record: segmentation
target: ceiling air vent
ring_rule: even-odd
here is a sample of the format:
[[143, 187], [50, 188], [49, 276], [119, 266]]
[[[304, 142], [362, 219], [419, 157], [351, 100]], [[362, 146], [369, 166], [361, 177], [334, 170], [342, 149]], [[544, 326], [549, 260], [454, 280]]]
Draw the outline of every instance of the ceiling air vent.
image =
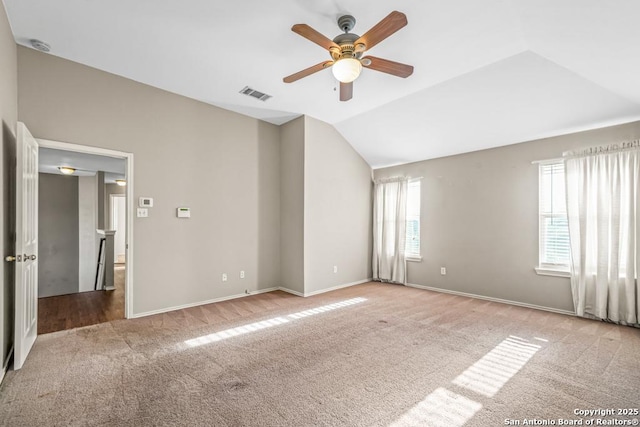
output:
[[30, 44], [36, 49], [43, 52], [50, 52], [51, 48], [50, 45], [40, 40], [34, 39], [30, 39]]
[[241, 93], [255, 98], [262, 101], [265, 101], [272, 97], [272, 96], [256, 90], [251, 88], [247, 86], [246, 86], [239, 92]]

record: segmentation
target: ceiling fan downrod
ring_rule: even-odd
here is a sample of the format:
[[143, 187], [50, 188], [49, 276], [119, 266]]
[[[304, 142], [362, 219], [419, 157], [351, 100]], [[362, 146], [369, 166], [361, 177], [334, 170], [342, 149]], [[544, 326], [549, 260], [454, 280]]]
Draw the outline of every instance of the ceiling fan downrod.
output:
[[354, 17], [350, 15], [344, 15], [339, 17], [337, 22], [340, 29], [344, 31], [346, 33], [348, 33], [354, 28], [356, 21]]

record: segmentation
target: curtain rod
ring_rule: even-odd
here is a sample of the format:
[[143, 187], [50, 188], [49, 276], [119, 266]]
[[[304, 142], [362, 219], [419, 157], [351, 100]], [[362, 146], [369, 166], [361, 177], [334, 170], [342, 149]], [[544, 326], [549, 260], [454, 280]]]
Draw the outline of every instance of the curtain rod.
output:
[[532, 161], [531, 164], [537, 164], [556, 163], [561, 162], [565, 159], [561, 157], [559, 158], [550, 159], [538, 160]]
[[628, 142], [614, 143], [606, 145], [596, 146], [584, 149], [574, 150], [563, 152], [563, 158], [567, 159], [572, 158], [584, 157], [608, 154], [612, 154], [640, 149], [640, 139]]
[[[419, 180], [425, 178], [422, 176], [418, 176], [420, 177], [395, 177], [377, 178], [379, 179], [386, 180], [384, 179], [389, 179], [391, 180], [401, 178], [406, 178], [410, 181], [415, 180]], [[376, 181], [376, 179], [372, 177], [372, 181]]]

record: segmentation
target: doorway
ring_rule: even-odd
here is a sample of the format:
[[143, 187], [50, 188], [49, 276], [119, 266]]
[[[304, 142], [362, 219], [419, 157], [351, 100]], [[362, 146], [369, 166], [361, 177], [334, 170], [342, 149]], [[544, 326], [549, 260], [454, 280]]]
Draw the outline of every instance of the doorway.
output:
[[[70, 223], [70, 217], [76, 216], [76, 225], [67, 227], [76, 233], [77, 237], [71, 236], [73, 242], [66, 245], [73, 247], [77, 255], [75, 273], [71, 267], [66, 271], [78, 281], [64, 290], [49, 293], [38, 300], [38, 334], [68, 329], [130, 317], [132, 281], [131, 233], [133, 216], [131, 203], [133, 168], [133, 154], [91, 147], [46, 140], [37, 140], [40, 148], [40, 164], [41, 188], [46, 189], [50, 187], [42, 186], [43, 181], [57, 181], [71, 187], [76, 203], [60, 203], [62, 192], [57, 191], [39, 195], [42, 200], [55, 194], [53, 204], [66, 208], [67, 213], [57, 214], [38, 207], [40, 224], [53, 222], [54, 228], [65, 222]], [[41, 236], [39, 254], [41, 265], [46, 266], [48, 256], [60, 258], [66, 248], [53, 241], [46, 241], [48, 236], [43, 227], [39, 226]], [[41, 268], [39, 276], [39, 288], [56, 281], [52, 269]], [[63, 174], [59, 168], [72, 169], [72, 173]], [[75, 185], [68, 185], [75, 180], [79, 182]], [[56, 265], [65, 265], [59, 261]], [[49, 250], [52, 246], [57, 250]], [[110, 251], [106, 250], [107, 243]]]

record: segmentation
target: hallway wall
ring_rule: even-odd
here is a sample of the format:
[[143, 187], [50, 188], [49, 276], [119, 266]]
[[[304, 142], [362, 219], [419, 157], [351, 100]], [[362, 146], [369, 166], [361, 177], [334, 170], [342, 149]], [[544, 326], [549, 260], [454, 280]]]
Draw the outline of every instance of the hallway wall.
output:
[[79, 206], [78, 177], [52, 174], [39, 173], [38, 224], [39, 242], [38, 257], [39, 261], [38, 288], [38, 298], [79, 292], [79, 271], [78, 267], [79, 253]]

